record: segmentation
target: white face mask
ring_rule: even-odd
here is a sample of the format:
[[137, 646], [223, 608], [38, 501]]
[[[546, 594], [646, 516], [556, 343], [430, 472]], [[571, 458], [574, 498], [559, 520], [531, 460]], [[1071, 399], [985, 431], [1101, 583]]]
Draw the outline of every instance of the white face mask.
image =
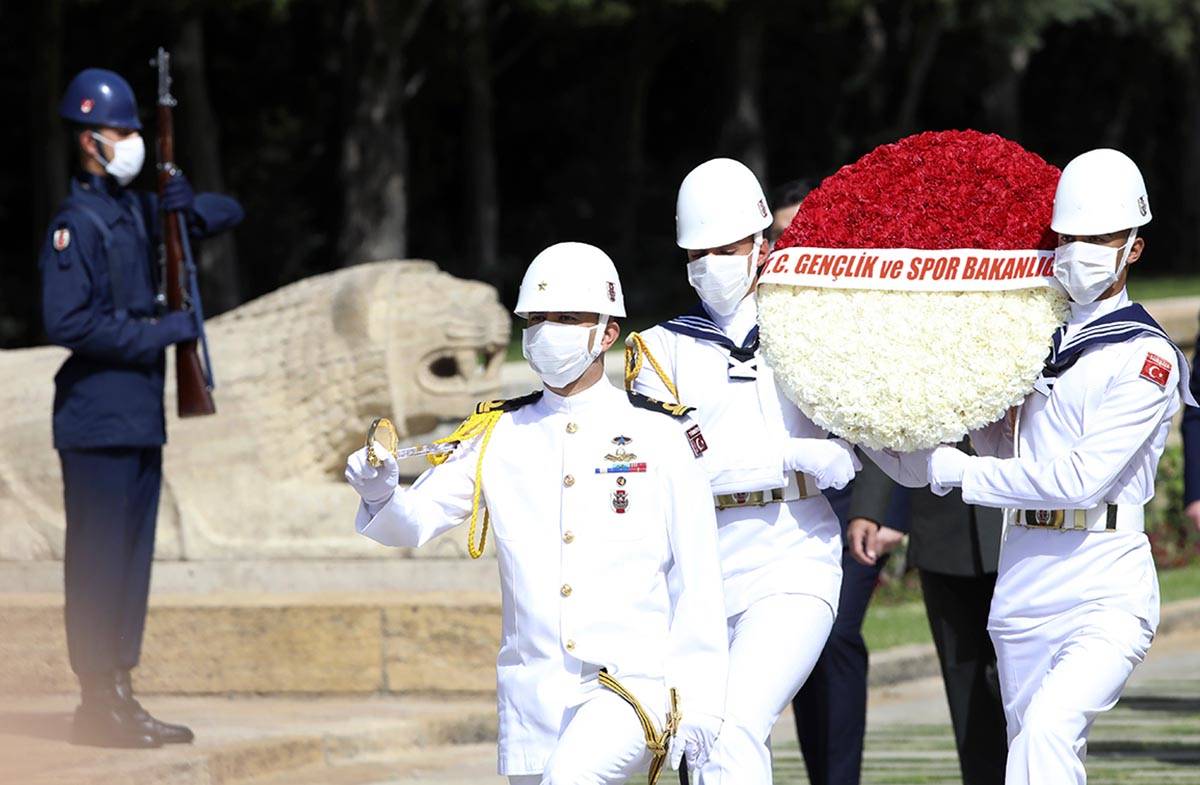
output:
[[751, 253], [744, 255], [723, 255], [709, 254], [688, 263], [687, 272], [689, 282], [696, 291], [702, 301], [718, 314], [725, 315], [732, 313], [748, 292], [754, 278], [754, 263], [757, 259], [763, 238], [757, 235]]
[[1134, 228], [1123, 248], [1118, 248], [1079, 241], [1072, 242], [1059, 246], [1055, 252], [1054, 275], [1074, 302], [1081, 304], [1092, 303], [1118, 280], [1136, 236]]
[[[126, 186], [135, 178], [142, 168], [145, 157], [145, 147], [143, 138], [138, 134], [116, 141], [107, 138], [93, 131], [92, 136], [97, 142], [99, 151], [95, 158], [104, 166], [106, 172], [115, 178], [121, 186]], [[105, 145], [112, 146], [113, 154], [111, 160], [105, 160], [103, 153]]]
[[561, 388], [580, 378], [591, 363], [601, 352], [601, 339], [607, 320], [607, 316], [601, 316], [598, 324], [594, 326], [572, 325], [544, 321], [523, 330], [522, 339], [523, 355], [546, 386]]

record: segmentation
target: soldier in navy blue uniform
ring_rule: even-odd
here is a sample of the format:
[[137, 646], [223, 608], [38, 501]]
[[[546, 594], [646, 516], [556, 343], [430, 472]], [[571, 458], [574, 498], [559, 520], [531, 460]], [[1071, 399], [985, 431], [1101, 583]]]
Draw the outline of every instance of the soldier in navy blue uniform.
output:
[[215, 194], [194, 194], [183, 174], [172, 177], [161, 204], [156, 194], [126, 189], [141, 169], [146, 154], [135, 97], [129, 84], [115, 72], [87, 68], [72, 80], [60, 105], [60, 115], [68, 124], [79, 156], [69, 195], [51, 221], [40, 257], [44, 324], [49, 340], [72, 351], [56, 376], [53, 421], [54, 444], [61, 458], [66, 516], [65, 570], [66, 630], [71, 665], [81, 683], [82, 701], [75, 714], [72, 742], [113, 747], [151, 747], [193, 740], [189, 728], [160, 722], [148, 714], [132, 696], [130, 673], [139, 660], [147, 601], [161, 481], [161, 450], [165, 442], [164, 389], [165, 348], [197, 337], [197, 323], [189, 312], [163, 313], [157, 249], [161, 210], [183, 211], [191, 235], [203, 238], [238, 225], [244, 213], [235, 199]]

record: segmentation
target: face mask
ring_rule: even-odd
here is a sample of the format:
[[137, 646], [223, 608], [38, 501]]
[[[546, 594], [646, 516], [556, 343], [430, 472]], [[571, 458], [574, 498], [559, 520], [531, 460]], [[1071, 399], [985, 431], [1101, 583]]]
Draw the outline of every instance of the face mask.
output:
[[[111, 140], [98, 133], [93, 132], [92, 136], [97, 141], [100, 152], [96, 155], [96, 159], [103, 164], [106, 172], [115, 178], [121, 186], [127, 186], [137, 175], [143, 166], [145, 155], [145, 148], [144, 141], [140, 135], [135, 135], [116, 141]], [[104, 144], [113, 147], [113, 155], [110, 161], [103, 157]]]
[[688, 280], [703, 302], [719, 315], [731, 314], [747, 293], [754, 279], [753, 261], [757, 259], [763, 238], [759, 235], [755, 239], [751, 253], [744, 255], [722, 255], [710, 254], [688, 263], [687, 268]]
[[[560, 388], [579, 379], [590, 364], [600, 353], [600, 339], [608, 318], [603, 315], [597, 326], [570, 325], [545, 321], [524, 329], [522, 336], [523, 355], [546, 386]], [[596, 337], [593, 343], [593, 332]]]
[[1054, 274], [1074, 303], [1085, 304], [1092, 303], [1105, 291], [1117, 281], [1136, 237], [1136, 229], [1131, 231], [1129, 238], [1123, 247], [1118, 249], [1103, 245], [1076, 241], [1058, 247], [1055, 252]]

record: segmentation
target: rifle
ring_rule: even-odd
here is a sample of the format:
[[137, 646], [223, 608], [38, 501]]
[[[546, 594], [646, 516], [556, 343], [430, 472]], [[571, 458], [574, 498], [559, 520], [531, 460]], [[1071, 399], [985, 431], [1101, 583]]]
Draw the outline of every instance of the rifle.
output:
[[[160, 253], [165, 269], [166, 302], [169, 311], [190, 310], [197, 325], [198, 339], [179, 343], [176, 347], [177, 405], [180, 418], [215, 414], [215, 405], [211, 392], [214, 387], [197, 278], [197, 271], [191, 251], [185, 216], [179, 211], [162, 211], [162, 225]], [[150, 64], [158, 73], [157, 109], [158, 191], [161, 200], [168, 180], [179, 171], [174, 162], [174, 142], [172, 108], [178, 103], [170, 93], [169, 53], [160, 46]]]

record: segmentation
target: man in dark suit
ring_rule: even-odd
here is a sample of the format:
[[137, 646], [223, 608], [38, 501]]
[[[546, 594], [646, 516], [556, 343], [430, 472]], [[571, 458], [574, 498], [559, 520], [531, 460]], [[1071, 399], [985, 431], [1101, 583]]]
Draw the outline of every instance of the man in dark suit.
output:
[[[919, 570], [925, 606], [940, 663], [950, 711], [964, 785], [1003, 785], [1007, 752], [1005, 720], [999, 689], [995, 652], [987, 630], [988, 614], [997, 574], [1002, 524], [1000, 510], [965, 505], [958, 489], [941, 498], [924, 488], [909, 492], [909, 545], [906, 562]], [[875, 565], [889, 546], [878, 541], [895, 485], [875, 464], [865, 460], [863, 470], [856, 479], [847, 534], [850, 553], [861, 565]]]
[[[855, 561], [848, 548], [843, 550], [843, 574], [838, 611], [827, 642], [810, 676], [793, 700], [793, 710], [801, 750], [811, 785], [859, 785], [866, 720], [869, 657], [862, 630], [866, 610], [880, 573], [888, 558], [885, 552], [870, 565]], [[906, 530], [908, 489], [897, 486], [897, 492], [884, 501], [886, 512], [876, 518], [889, 523], [874, 532], [880, 551], [890, 550], [902, 541]], [[858, 494], [857, 479], [842, 491], [828, 490], [824, 492], [838, 517], [844, 533], [852, 514], [851, 506]], [[867, 460], [863, 460], [864, 467], [876, 468]]]

